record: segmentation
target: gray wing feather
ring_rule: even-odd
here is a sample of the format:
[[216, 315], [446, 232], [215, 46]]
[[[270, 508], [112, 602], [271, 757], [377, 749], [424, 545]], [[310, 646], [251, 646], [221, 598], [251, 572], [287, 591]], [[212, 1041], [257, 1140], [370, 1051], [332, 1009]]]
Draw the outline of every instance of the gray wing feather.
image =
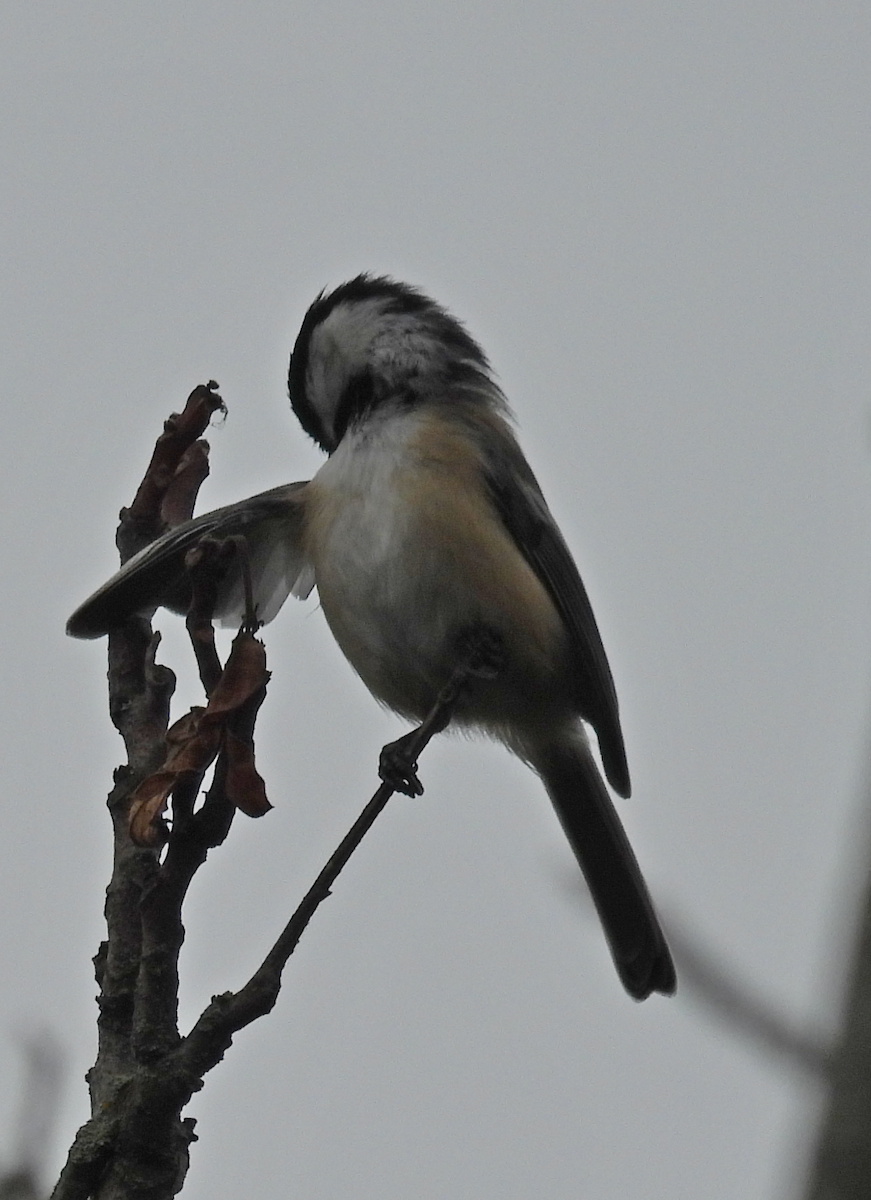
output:
[[[172, 529], [139, 552], [74, 612], [66, 625], [68, 635], [79, 638], [98, 638], [136, 614], [150, 615], [160, 606], [185, 613], [190, 601], [190, 589], [184, 565], [185, 554], [204, 537], [245, 536], [248, 542], [253, 586], [259, 619], [265, 623], [274, 617], [306, 566], [300, 544], [303, 482], [284, 485], [229, 506], [205, 514]], [[215, 617], [223, 623], [241, 623], [244, 603], [241, 573], [231, 563], [220, 591]]]
[[481, 445], [487, 460], [487, 480], [492, 499], [502, 521], [521, 553], [547, 589], [562, 618], [568, 635], [576, 688], [575, 698], [580, 715], [592, 725], [598, 736], [603, 763], [609, 782], [620, 795], [629, 796], [630, 783], [615, 687], [605, 651], [588, 596], [571, 554], [549, 510], [537, 481], [511, 431], [503, 425], [493, 440], [491, 427]]

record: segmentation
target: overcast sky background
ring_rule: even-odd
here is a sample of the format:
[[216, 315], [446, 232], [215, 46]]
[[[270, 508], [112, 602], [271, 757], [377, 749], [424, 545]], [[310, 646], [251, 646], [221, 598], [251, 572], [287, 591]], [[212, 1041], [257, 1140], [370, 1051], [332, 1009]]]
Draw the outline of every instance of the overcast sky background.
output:
[[[865, 3], [457, 2], [33, 3], [6, 0], [0, 35], [2, 275], [0, 334], [4, 831], [0, 847], [0, 1152], [9, 1153], [19, 1030], [47, 1026], [65, 1043], [70, 1062], [53, 1170], [88, 1109], [83, 1077], [96, 1048], [93, 968], [111, 849], [104, 799], [123, 748], [105, 713], [105, 645], [64, 639], [64, 618], [113, 569], [116, 510], [130, 500], [163, 420], [197, 383], [216, 378], [231, 411], [211, 436], [213, 473], [201, 494], [201, 510], [315, 471], [321, 458], [293, 421], [285, 396], [286, 355], [316, 290], [368, 268], [414, 282], [452, 308], [487, 349], [518, 417], [523, 444], [588, 583], [620, 694], [635, 795], [619, 807], [664, 917], [799, 1025], [832, 1029], [866, 828], [861, 805], [871, 716], [871, 380], [869, 376], [869, 11]], [[795, 1195], [821, 1095], [813, 1082], [715, 1021], [688, 987], [637, 1006], [623, 994], [540, 783], [500, 747], [440, 739], [423, 760], [424, 799], [395, 798], [305, 935], [274, 1014], [243, 1034], [187, 1111], [200, 1120], [185, 1196], [379, 1200], [675, 1200], [784, 1200]], [[375, 785], [378, 748], [405, 728], [375, 705], [334, 646], [313, 599], [288, 606], [265, 634], [273, 679], [259, 725], [258, 760], [276, 810], [257, 823], [242, 818], [194, 883], [182, 969], [186, 1027], [214, 993], [243, 983]], [[178, 711], [199, 697], [177, 621], [166, 618], [165, 660], [183, 671]]]

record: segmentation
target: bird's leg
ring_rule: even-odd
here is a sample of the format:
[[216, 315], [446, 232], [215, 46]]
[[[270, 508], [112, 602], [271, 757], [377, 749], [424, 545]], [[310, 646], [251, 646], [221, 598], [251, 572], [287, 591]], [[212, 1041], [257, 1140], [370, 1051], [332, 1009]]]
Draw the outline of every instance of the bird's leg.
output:
[[434, 735], [444, 730], [449, 724], [459, 700], [476, 679], [486, 680], [495, 678], [501, 670], [504, 658], [504, 647], [501, 635], [489, 625], [477, 624], [463, 630], [456, 644], [456, 664], [448, 681], [439, 693], [434, 705], [420, 726], [382, 748], [379, 763], [379, 774], [382, 780], [395, 790], [409, 796], [421, 796], [424, 790], [417, 774], [417, 767], [419, 755]]

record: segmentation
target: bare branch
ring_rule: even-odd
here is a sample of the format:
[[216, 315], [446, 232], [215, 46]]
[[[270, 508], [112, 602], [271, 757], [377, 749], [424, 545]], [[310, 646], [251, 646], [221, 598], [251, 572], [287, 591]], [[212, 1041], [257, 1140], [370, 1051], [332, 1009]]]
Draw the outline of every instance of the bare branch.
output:
[[185, 563], [192, 586], [192, 597], [186, 620], [186, 626], [196, 658], [202, 685], [207, 696], [211, 696], [220, 678], [223, 669], [216, 651], [214, 629], [212, 619], [217, 600], [218, 589], [225, 574], [228, 556], [226, 544], [211, 538], [203, 538], [195, 548], [188, 553]]
[[[155, 885], [159, 869], [157, 850], [134, 845], [129, 833], [129, 804], [138, 781], [158, 767], [164, 755], [164, 740], [175, 679], [172, 672], [154, 662], [159, 639], [146, 619], [134, 618], [109, 637], [109, 703], [112, 720], [124, 739], [129, 761], [115, 772], [115, 785], [108, 802], [114, 830], [114, 862], [106, 897], [107, 937], [93, 960], [99, 989], [98, 1056], [88, 1076], [93, 1117], [78, 1133], [53, 1196], [67, 1200], [99, 1195], [104, 1200], [111, 1196], [110, 1170], [125, 1136], [123, 1114], [130, 1101], [140, 1069], [134, 1049], [134, 1024], [143, 1043], [142, 1018], [136, 1012], [143, 947], [140, 904]], [[123, 561], [162, 530], [161, 507], [168, 495], [176, 513], [193, 505], [198, 484], [205, 476], [206, 446], [197, 442], [216, 408], [224, 406], [212, 383], [193, 391], [183, 413], [168, 420], [132, 506], [122, 512], [117, 540]], [[171, 1174], [177, 1179], [193, 1131], [170, 1112], [163, 1117], [169, 1124], [160, 1145], [172, 1147]], [[176, 1194], [164, 1188], [152, 1193], [155, 1200]], [[151, 1176], [167, 1176], [165, 1162]]]
[[[217, 1063], [231, 1043], [233, 1034], [271, 1010], [279, 995], [283, 970], [317, 908], [330, 894], [336, 879], [382, 811], [396, 788], [386, 781], [378, 789], [326, 864], [258, 969], [241, 991], [216, 996], [179, 1048], [179, 1056], [188, 1062], [191, 1073], [204, 1073]], [[433, 736], [447, 726], [458, 701], [473, 678], [492, 677], [501, 666], [501, 647], [494, 646], [490, 631], [471, 630], [465, 645], [459, 647], [459, 661], [451, 677], [440, 693], [433, 708], [421, 725], [387, 749], [399, 747], [412, 772], [418, 758]]]
[[[185, 1039], [178, 1032], [178, 958], [184, 938], [182, 911], [188, 888], [210, 849], [225, 840], [236, 807], [256, 817], [270, 809], [254, 760], [253, 730], [269, 677], [263, 644], [254, 636], [256, 621], [246, 543], [233, 538], [228, 545], [204, 540], [188, 559], [193, 594], [187, 624], [208, 702], [167, 729], [174, 675], [153, 662], [158, 640], [148, 621], [136, 617], [109, 637], [110, 712], [127, 745], [128, 765], [119, 769], [110, 802], [115, 836], [115, 861], [106, 904], [108, 936], [94, 960], [100, 996], [98, 1060], [89, 1075], [93, 1117], [78, 1133], [52, 1200], [167, 1200], [182, 1189], [195, 1122], [181, 1117], [182, 1110], [201, 1085], [204, 1074], [219, 1062], [238, 1030], [271, 1010], [279, 993], [283, 969], [318, 906], [396, 788], [418, 793], [417, 758], [434, 734], [447, 726], [457, 701], [474, 677], [492, 678], [501, 665], [501, 645], [490, 630], [472, 628], [458, 646], [456, 668], [423, 725], [381, 751], [381, 785], [319, 875], [257, 971], [240, 991], [214, 998]], [[169, 419], [132, 506], [123, 513], [118, 543], [128, 551], [161, 527], [167, 508], [191, 507], [201, 469], [183, 458], [220, 402], [211, 385], [194, 391], [182, 416]], [[212, 617], [229, 550], [240, 558], [246, 596], [246, 619], [223, 669], [215, 649]], [[195, 803], [204, 774], [215, 761], [212, 787], [199, 811]], [[172, 826], [161, 815], [172, 796]]]
[[[854, 954], [848, 976], [842, 1032], [834, 1055], [830, 1090], [821, 1125], [818, 1142], [805, 1193], [806, 1200], [850, 1200], [871, 1196], [871, 874], [870, 872], [858, 916]], [[871, 862], [871, 845], [867, 861]]]
[[740, 1036], [757, 1044], [770, 1053], [782, 1058], [823, 1079], [828, 1078], [832, 1065], [832, 1051], [825, 1039], [807, 1030], [796, 1028], [772, 1005], [754, 993], [736, 977], [735, 973], [673, 922], [668, 922], [668, 934], [683, 981], [720, 1019]]
[[341, 871], [393, 794], [393, 787], [382, 784], [326, 864], [260, 966], [245, 986], [238, 992], [215, 996], [184, 1041], [178, 1053], [193, 1074], [202, 1075], [219, 1062], [232, 1041], [232, 1035], [271, 1010], [279, 994], [283, 970], [317, 908], [331, 893], [331, 888]]

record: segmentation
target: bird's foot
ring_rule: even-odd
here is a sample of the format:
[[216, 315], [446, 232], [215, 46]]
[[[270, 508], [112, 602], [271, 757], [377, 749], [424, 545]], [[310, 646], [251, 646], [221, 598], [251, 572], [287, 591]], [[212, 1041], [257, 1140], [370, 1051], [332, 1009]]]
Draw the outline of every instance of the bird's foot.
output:
[[419, 751], [419, 730], [415, 729], [383, 747], [379, 761], [379, 777], [394, 790], [411, 797], [423, 795], [424, 789], [417, 774], [417, 755]]
[[493, 679], [499, 674], [504, 663], [504, 644], [501, 633], [482, 623], [470, 626], [461, 633], [456, 642], [456, 664], [450, 678], [439, 694], [434, 706], [421, 726], [383, 747], [379, 761], [379, 774], [382, 781], [394, 790], [413, 797], [422, 795], [424, 790], [417, 773], [418, 757], [433, 735], [446, 728], [462, 695], [474, 679]]

